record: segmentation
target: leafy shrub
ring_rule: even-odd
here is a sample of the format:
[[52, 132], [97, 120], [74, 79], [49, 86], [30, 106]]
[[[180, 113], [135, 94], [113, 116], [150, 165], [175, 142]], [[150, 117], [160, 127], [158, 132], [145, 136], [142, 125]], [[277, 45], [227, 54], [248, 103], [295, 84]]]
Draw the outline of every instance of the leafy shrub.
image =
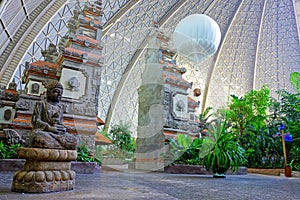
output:
[[78, 145], [77, 152], [77, 161], [82, 162], [98, 162], [101, 166], [101, 160], [94, 157], [90, 156], [91, 151], [83, 144], [82, 143], [79, 147]]
[[204, 156], [203, 159], [203, 164], [206, 168], [206, 170], [213, 170], [214, 172], [223, 173], [230, 168], [233, 172], [237, 170], [239, 166], [245, 164], [246, 160], [244, 156], [245, 151], [240, 145], [237, 140], [236, 136], [227, 130], [226, 124], [226, 120], [222, 121], [218, 121], [210, 127], [208, 132], [209, 136], [205, 138], [203, 142], [203, 146], [207, 151], [201, 153], [200, 157]]
[[4, 141], [0, 141], [0, 159], [14, 159], [18, 158], [17, 151], [17, 149], [23, 147], [19, 144], [15, 144], [9, 145], [2, 142]]
[[183, 134], [178, 134], [176, 139], [174, 138], [170, 138], [169, 141], [171, 148], [170, 150], [172, 155], [172, 160], [177, 164], [198, 165], [200, 164], [199, 151], [200, 148], [203, 140], [198, 138], [196, 138], [192, 139], [189, 135]]
[[290, 154], [292, 158], [292, 162], [291, 160], [290, 165], [292, 169], [292, 170], [299, 171], [300, 171], [300, 147], [296, 146], [293, 146], [291, 150]]
[[110, 145], [107, 150], [107, 156], [109, 157], [118, 158], [124, 160], [132, 160], [134, 157], [134, 152], [136, 147], [136, 143], [135, 139], [131, 136], [130, 126], [129, 124], [125, 124], [121, 122], [120, 124], [112, 126], [112, 127], [108, 135], [108, 136], [112, 141], [113, 145]]
[[130, 125], [128, 124], [123, 124], [122, 122], [118, 125], [114, 125], [110, 131], [110, 134], [112, 138], [113, 144], [114, 144], [119, 148], [122, 150], [130, 152], [133, 152], [135, 149], [134, 143], [132, 138], [131, 136]]

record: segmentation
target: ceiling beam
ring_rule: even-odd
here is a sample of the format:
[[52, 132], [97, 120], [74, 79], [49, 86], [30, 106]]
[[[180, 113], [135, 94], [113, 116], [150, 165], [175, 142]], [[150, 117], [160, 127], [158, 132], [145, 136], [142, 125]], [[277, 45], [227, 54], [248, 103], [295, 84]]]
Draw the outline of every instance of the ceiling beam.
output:
[[129, 1], [116, 12], [108, 21], [104, 24], [102, 34], [102, 38], [104, 37], [115, 24], [128, 12], [139, 3], [140, 0], [133, 0]]

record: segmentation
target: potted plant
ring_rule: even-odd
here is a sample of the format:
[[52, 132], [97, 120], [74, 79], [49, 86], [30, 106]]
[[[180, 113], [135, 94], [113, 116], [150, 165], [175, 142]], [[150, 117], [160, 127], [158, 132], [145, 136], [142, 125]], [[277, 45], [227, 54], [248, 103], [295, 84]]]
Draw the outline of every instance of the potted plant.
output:
[[246, 158], [244, 156], [244, 149], [240, 145], [237, 140], [236, 136], [231, 133], [227, 130], [226, 124], [226, 120], [220, 121], [222, 120], [217, 120], [208, 130], [208, 136], [204, 138], [202, 146], [200, 153], [200, 157], [203, 157], [203, 164], [207, 170], [212, 170], [214, 174], [214, 177], [219, 177], [226, 178], [225, 173], [229, 168], [233, 172], [237, 170], [240, 165], [246, 162]]
[[77, 173], [88, 174], [95, 173], [100, 166], [101, 164], [101, 160], [100, 160], [94, 156], [91, 156], [91, 150], [88, 148], [83, 144], [82, 144], [78, 146], [77, 151], [77, 157], [76, 162], [72, 162], [72, 169]]
[[7, 144], [2, 141], [0, 141], [0, 171], [11, 171], [20, 170], [23, 168], [25, 161], [24, 159], [18, 159], [17, 150], [19, 148], [24, 147], [20, 144]]

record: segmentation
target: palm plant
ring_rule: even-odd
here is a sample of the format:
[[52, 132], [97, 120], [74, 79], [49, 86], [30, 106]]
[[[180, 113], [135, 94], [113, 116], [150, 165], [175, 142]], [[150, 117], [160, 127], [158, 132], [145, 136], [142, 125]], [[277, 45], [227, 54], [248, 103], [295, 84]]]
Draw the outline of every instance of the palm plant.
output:
[[236, 136], [231, 133], [227, 131], [226, 120], [221, 121], [217, 120], [215, 124], [212, 124], [208, 131], [208, 137], [204, 138], [201, 151], [200, 153], [200, 157], [203, 157], [203, 164], [206, 168], [206, 170], [212, 170], [214, 174], [214, 177], [225, 177], [224, 173], [230, 168], [233, 172], [237, 170], [240, 165], [245, 163], [246, 159], [244, 156], [244, 149], [240, 145], [237, 140]]
[[176, 140], [175, 138], [171, 138], [170, 137], [169, 142], [171, 149], [172, 157], [172, 161], [175, 161], [175, 163], [182, 164], [189, 164], [196, 165], [200, 163], [199, 156], [199, 150], [201, 146], [202, 142], [202, 140], [198, 138], [191, 138], [189, 135], [185, 134], [178, 134]]

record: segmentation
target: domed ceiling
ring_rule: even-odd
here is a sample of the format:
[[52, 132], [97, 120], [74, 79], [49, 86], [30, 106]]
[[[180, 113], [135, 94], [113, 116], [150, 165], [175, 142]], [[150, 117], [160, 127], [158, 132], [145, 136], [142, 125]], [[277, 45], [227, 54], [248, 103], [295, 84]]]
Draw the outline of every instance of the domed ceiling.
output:
[[[147, 39], [155, 21], [156, 26], [167, 35], [170, 36], [178, 22], [186, 16], [197, 13], [206, 14], [216, 21], [220, 26], [222, 37], [221, 43], [216, 54], [202, 62], [197, 64], [178, 58], [178, 64], [188, 69], [184, 78], [193, 83], [193, 88], [201, 88], [203, 94], [195, 100], [200, 101], [200, 111], [209, 106], [220, 107], [226, 104], [229, 94], [234, 94], [239, 96], [252, 89], [260, 89], [262, 85], [269, 85], [272, 95], [276, 97], [276, 90], [283, 89], [293, 91], [289, 81], [290, 72], [300, 71], [300, 50], [297, 20], [297, 13], [300, 13], [300, 0], [253, 0], [249, 1], [241, 0], [170, 0], [166, 1], [158, 0], [154, 1], [144, 0], [102, 0], [103, 10], [103, 27], [102, 40], [104, 47], [104, 66], [101, 77], [102, 81], [99, 99], [99, 109], [100, 117], [109, 125], [122, 122], [130, 122], [132, 130], [136, 130], [138, 101], [137, 90], [141, 83], [141, 75], [144, 65], [144, 50], [147, 46]], [[42, 59], [41, 50], [46, 48], [50, 42], [57, 44], [59, 40], [67, 31], [66, 23], [71, 16], [75, 6], [81, 6], [90, 1], [60, 0], [13, 0], [1, 2], [0, 13], [0, 60], [1, 70], [0, 85], [6, 85], [14, 78], [19, 83], [26, 62], [31, 62]], [[22, 88], [21, 83], [18, 88]]]

